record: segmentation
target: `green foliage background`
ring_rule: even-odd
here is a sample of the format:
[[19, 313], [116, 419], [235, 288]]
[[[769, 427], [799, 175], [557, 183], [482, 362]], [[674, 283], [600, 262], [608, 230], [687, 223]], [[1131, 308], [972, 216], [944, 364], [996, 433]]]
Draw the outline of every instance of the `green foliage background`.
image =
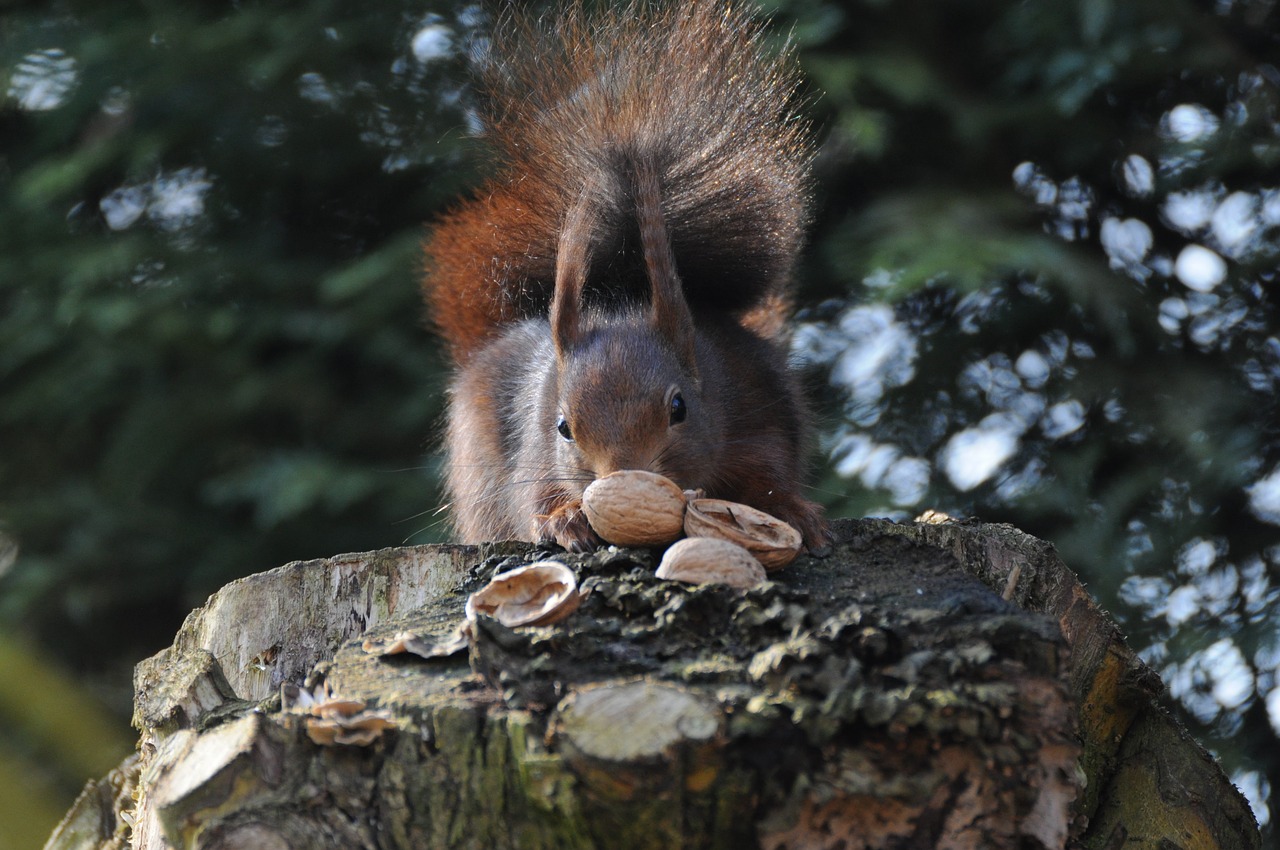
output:
[[[167, 642], [187, 611], [228, 579], [294, 560], [441, 538], [435, 446], [444, 366], [420, 311], [416, 285], [424, 223], [478, 179], [482, 163], [468, 137], [463, 57], [483, 40], [488, 18], [478, 7], [446, 2], [56, 2], [0, 6], [0, 255], [0, 540], [19, 547], [0, 555], [0, 649], [43, 662], [0, 680], [0, 693], [34, 694], [36, 669], [63, 668], [84, 688], [58, 701], [116, 718], [123, 747], [131, 665]], [[1245, 315], [1208, 346], [1161, 326], [1160, 305], [1186, 291], [1164, 268], [1112, 269], [1096, 235], [1105, 216], [1143, 218], [1156, 234], [1152, 253], [1177, 254], [1182, 238], [1159, 225], [1166, 193], [1207, 182], [1233, 189], [1276, 187], [1280, 22], [1270, 2], [782, 0], [766, 9], [799, 46], [822, 139], [816, 231], [804, 276], [805, 321], [834, 337], [849, 306], [882, 301], [917, 340], [910, 374], [871, 399], [823, 390], [826, 443], [836, 461], [823, 463], [818, 495], [838, 514], [910, 513], [929, 505], [1015, 523], [1054, 542], [1159, 665], [1182, 663], [1225, 638], [1246, 658], [1256, 691], [1246, 700], [1187, 717], [1235, 775], [1251, 771], [1262, 799], [1280, 776], [1264, 698], [1275, 689], [1277, 528], [1248, 511], [1246, 488], [1280, 460], [1274, 228], [1251, 254], [1234, 258], [1219, 312], [1238, 303]], [[1084, 425], [1060, 440], [1027, 434], [1001, 477], [961, 490], [939, 471], [948, 438], [1006, 403], [998, 388], [971, 375], [1058, 341], [1066, 347], [1040, 395], [1081, 403]], [[0, 700], [0, 771], [36, 772], [46, 818], [58, 813], [84, 779], [85, 765], [49, 756], [67, 748], [64, 734], [18, 719], [34, 695]], [[1177, 629], [1123, 592], [1133, 578], [1191, 586], [1178, 554], [1205, 540], [1237, 566], [1237, 594]], [[842, 445], [854, 433], [928, 461], [928, 483], [908, 505], [841, 467]], [[1062, 209], [1018, 194], [1011, 174], [1031, 161], [1059, 188], [1085, 187], [1090, 211], [1064, 237]], [[1188, 101], [1232, 118], [1210, 143], [1189, 147], [1160, 134], [1161, 115]], [[0, 805], [0, 848], [36, 846], [49, 823]], [[1117, 172], [1132, 152], [1160, 165], [1152, 197], [1126, 195]], [[823, 385], [831, 359], [816, 358], [814, 386]]]

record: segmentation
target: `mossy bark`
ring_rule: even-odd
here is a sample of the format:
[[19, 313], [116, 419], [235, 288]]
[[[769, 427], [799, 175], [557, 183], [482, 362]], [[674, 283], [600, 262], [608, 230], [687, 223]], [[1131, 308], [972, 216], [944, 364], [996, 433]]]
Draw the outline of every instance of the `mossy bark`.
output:
[[[1047, 545], [1007, 527], [964, 523], [898, 525], [879, 521], [841, 521], [835, 551], [825, 559], [803, 558], [754, 591], [672, 584], [654, 578], [655, 553], [632, 549], [558, 558], [574, 569], [587, 596], [572, 617], [552, 626], [511, 629], [481, 617], [465, 642], [454, 641], [466, 596], [499, 570], [549, 555], [529, 547], [418, 547], [290, 565], [228, 586], [188, 619], [172, 648], [138, 666], [140, 756], [108, 785], [91, 785], [49, 847], [346, 848], [802, 848], [1151, 846], [1256, 847], [1260, 840], [1246, 805], [1217, 768], [1154, 704], [1158, 683]], [[352, 744], [318, 745], [308, 694], [354, 701], [339, 722], [377, 721]], [[383, 656], [378, 648], [407, 633], [417, 652]], [[137, 794], [106, 793], [135, 782]]]

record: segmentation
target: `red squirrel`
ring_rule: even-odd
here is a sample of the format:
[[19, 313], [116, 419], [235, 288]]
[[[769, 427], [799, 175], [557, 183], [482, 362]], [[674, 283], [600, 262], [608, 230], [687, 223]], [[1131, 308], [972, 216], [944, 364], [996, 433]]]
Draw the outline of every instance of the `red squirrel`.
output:
[[796, 526], [811, 551], [825, 548], [828, 530], [820, 506], [801, 495], [809, 416], [796, 378], [788, 368], [785, 335], [792, 278], [806, 227], [812, 145], [809, 128], [796, 111], [797, 76], [791, 56], [764, 51], [760, 28], [745, 11], [720, 0], [682, 0], [666, 5], [636, 0], [590, 15], [574, 0], [548, 27], [521, 17], [505, 22], [482, 61], [483, 131], [503, 163], [495, 177], [436, 224], [427, 244], [425, 300], [457, 367], [448, 394], [446, 466], [452, 521], [462, 542], [507, 539], [558, 543], [569, 550], [588, 551], [601, 543], [580, 508], [586, 485], [618, 469], [645, 469], [665, 475], [682, 487], [757, 507]]

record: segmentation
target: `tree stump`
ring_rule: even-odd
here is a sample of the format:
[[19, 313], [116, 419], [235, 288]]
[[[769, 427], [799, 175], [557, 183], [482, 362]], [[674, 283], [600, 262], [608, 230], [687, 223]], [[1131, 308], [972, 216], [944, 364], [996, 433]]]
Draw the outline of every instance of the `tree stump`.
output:
[[[654, 577], [657, 552], [610, 549], [579, 557], [520, 545], [414, 547], [293, 564], [230, 584], [189, 617], [171, 648], [140, 664], [135, 677], [139, 754], [106, 779], [90, 784], [50, 841], [49, 848], [680, 848], [984, 848], [1259, 847], [1260, 840], [1249, 808], [1214, 763], [1155, 703], [1160, 686], [1048, 545], [1008, 527], [974, 523], [910, 524], [847, 520], [836, 523], [837, 545], [825, 559], [802, 558], [755, 590], [675, 584]], [[465, 599], [498, 571], [551, 556], [574, 569], [584, 596], [575, 614], [551, 626], [510, 628], [481, 616], [460, 636]]]

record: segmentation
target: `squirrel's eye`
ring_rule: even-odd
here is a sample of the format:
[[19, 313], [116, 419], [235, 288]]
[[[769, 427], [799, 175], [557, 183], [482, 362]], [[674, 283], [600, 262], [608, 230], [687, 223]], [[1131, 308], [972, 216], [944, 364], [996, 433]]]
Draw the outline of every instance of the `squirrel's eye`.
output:
[[678, 392], [672, 396], [670, 403], [669, 416], [669, 420], [672, 425], [685, 421], [687, 414], [687, 406], [681, 394]]
[[568, 423], [564, 416], [559, 416], [556, 427], [559, 434], [565, 441], [572, 442], [574, 438], [573, 437], [572, 432]]

